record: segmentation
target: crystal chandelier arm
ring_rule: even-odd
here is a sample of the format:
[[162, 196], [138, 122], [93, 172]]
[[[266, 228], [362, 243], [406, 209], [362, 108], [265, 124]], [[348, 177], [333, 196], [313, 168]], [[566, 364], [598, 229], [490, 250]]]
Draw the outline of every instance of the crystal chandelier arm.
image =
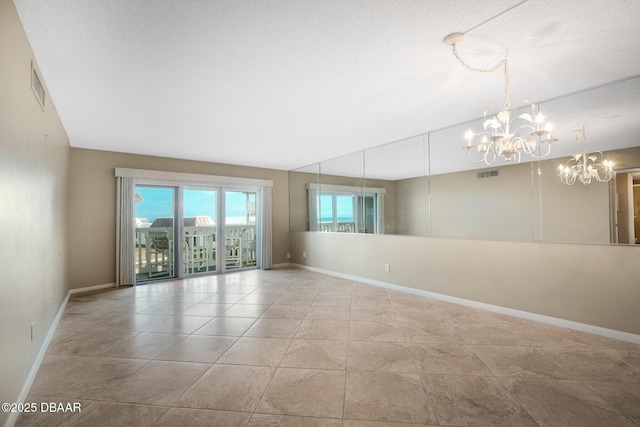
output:
[[576, 181], [577, 175], [566, 175], [568, 176], [564, 177], [563, 182], [569, 185], [573, 185]]
[[476, 159], [472, 154], [472, 150], [474, 151], [478, 151], [473, 149], [477, 148], [475, 147], [470, 147], [472, 148], [468, 149], [468, 156], [471, 161], [475, 163], [487, 162], [486, 161], [486, 153], [480, 155], [480, 158]]
[[571, 160], [565, 165], [560, 165], [559, 170], [559, 175], [562, 182], [568, 185], [573, 185], [575, 182], [578, 175], [577, 171], [570, 166]]
[[598, 150], [596, 153], [600, 154], [603, 159], [603, 163], [594, 163], [592, 166], [592, 173], [596, 180], [600, 182], [606, 182], [610, 181], [615, 174], [612, 163], [604, 160], [604, 154]]
[[[549, 144], [545, 144], [546, 148], [544, 154], [538, 155], [534, 152], [536, 151], [534, 149], [533, 151], [526, 153], [537, 159], [541, 159], [547, 157], [550, 153], [551, 149], [551, 145]], [[542, 148], [542, 143], [541, 145], [540, 143], [538, 148]]]
[[[467, 149], [469, 158], [472, 162], [477, 163], [481, 163], [483, 162], [490, 165], [495, 161], [496, 157], [495, 150], [491, 147], [487, 147], [487, 150], [485, 151], [480, 150], [477, 145], [469, 145], [462, 148]], [[472, 153], [472, 151], [479, 153], [479, 157], [477, 159]]]
[[605, 178], [608, 176], [607, 175], [606, 172], [604, 177], [601, 177], [600, 172], [597, 168], [593, 174], [597, 181], [602, 182], [606, 182], [610, 180]]
[[[495, 140], [485, 132], [476, 135], [470, 130], [465, 133], [465, 138], [467, 139], [467, 143], [463, 148], [467, 150], [469, 159], [474, 162], [477, 163], [483, 162], [489, 165], [493, 164], [499, 155], [496, 147]], [[478, 153], [478, 156], [474, 155], [472, 151]]]
[[616, 174], [615, 171], [613, 171], [605, 170], [604, 176], [601, 180], [599, 177], [597, 179], [602, 182], [607, 182], [611, 180]]

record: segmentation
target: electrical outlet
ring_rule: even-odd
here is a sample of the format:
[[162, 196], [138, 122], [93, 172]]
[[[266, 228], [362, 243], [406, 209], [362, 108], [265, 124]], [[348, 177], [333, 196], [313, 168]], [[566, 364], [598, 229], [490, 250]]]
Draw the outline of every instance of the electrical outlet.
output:
[[303, 251], [302, 254], [303, 258], [306, 258], [306, 251]]
[[287, 253], [286, 255], [287, 259], [290, 259], [291, 257], [290, 253]]
[[384, 264], [384, 271], [386, 272], [390, 272], [390, 264]]

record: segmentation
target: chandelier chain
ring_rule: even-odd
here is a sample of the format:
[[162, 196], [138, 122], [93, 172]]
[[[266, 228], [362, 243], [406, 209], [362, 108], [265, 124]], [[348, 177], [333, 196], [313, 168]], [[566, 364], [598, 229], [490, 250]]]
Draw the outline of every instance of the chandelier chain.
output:
[[508, 62], [506, 57], [492, 67], [484, 69], [476, 68], [471, 66], [464, 61], [460, 55], [457, 49], [457, 45], [454, 43], [452, 46], [453, 53], [456, 59], [468, 70], [473, 72], [484, 73], [489, 73], [493, 72], [502, 66], [503, 66], [505, 79], [504, 86], [504, 104], [506, 108], [510, 108], [510, 103], [508, 94], [510, 81], [509, 77]]

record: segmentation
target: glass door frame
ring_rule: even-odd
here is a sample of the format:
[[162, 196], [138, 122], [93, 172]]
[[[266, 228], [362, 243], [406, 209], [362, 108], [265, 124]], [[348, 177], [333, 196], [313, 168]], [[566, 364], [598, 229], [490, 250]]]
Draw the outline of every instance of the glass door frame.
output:
[[[185, 190], [200, 191], [210, 191], [215, 193], [214, 212], [214, 222], [215, 226], [214, 241], [214, 246], [211, 248], [205, 248], [205, 256], [209, 257], [208, 249], [212, 249], [215, 256], [215, 264], [212, 271], [208, 265], [206, 271], [196, 272], [189, 273], [189, 264], [185, 265], [185, 262], [187, 254], [183, 254], [181, 257], [182, 266], [180, 270], [182, 274], [179, 278], [203, 276], [220, 273], [220, 253], [219, 249], [220, 233], [220, 226], [219, 222], [220, 212], [220, 194], [221, 188], [216, 186], [204, 185], [180, 185], [180, 192], [179, 207], [181, 219], [180, 237], [183, 244], [183, 248], [188, 245], [187, 241], [188, 237], [186, 228], [190, 226], [185, 225], [185, 217], [184, 213], [185, 209], [185, 200], [184, 196]], [[193, 256], [193, 252], [189, 255]]]
[[226, 242], [220, 261], [221, 274], [228, 270], [237, 271], [262, 268], [261, 262], [262, 258], [262, 196], [263, 198], [262, 189], [258, 187], [235, 185], [221, 187], [220, 199], [222, 201], [219, 205], [225, 221], [221, 221], [219, 246], [220, 248], [222, 241], [227, 241], [227, 225], [226, 208], [226, 192], [256, 193], [255, 210], [255, 237], [256, 265], [249, 265], [242, 267], [242, 257], [240, 268], [227, 269], [227, 253]]
[[[134, 244], [135, 254], [138, 258], [138, 266], [142, 264], [142, 253], [141, 242], [137, 239], [144, 240], [145, 266], [148, 279], [138, 280], [138, 276], [143, 274], [140, 267], [134, 273], [135, 283], [144, 283], [161, 280], [169, 280], [177, 278], [182, 266], [180, 262], [179, 252], [176, 248], [176, 242], [180, 242], [178, 228], [175, 224], [180, 224], [181, 219], [177, 216], [181, 213], [178, 205], [180, 188], [178, 186], [155, 183], [141, 183], [134, 183], [134, 198], [138, 193], [138, 187], [162, 189], [171, 190], [171, 206], [172, 204], [170, 226], [157, 226], [154, 232], [155, 237], [152, 238], [151, 232], [144, 232], [141, 237], [138, 233], [138, 229], [142, 229], [153, 228], [151, 223], [147, 226], [138, 227], [138, 223], [134, 226], [135, 232]], [[169, 268], [168, 275], [157, 275], [153, 278], [150, 267], [151, 255], [149, 252], [153, 247], [154, 243], [166, 241], [166, 247], [163, 249], [168, 251], [167, 257]], [[166, 228], [171, 228], [170, 234], [163, 238], [159, 233], [167, 233]], [[161, 254], [162, 260], [159, 265], [164, 265], [164, 255]], [[155, 254], [157, 260], [158, 253], [162, 252], [158, 250]], [[134, 217], [136, 208], [134, 206]]]
[[[175, 182], [160, 182], [153, 180], [135, 179], [134, 188], [140, 186], [147, 187], [170, 188], [174, 190], [173, 211], [173, 238], [174, 246], [172, 263], [173, 267], [173, 276], [159, 277], [154, 281], [187, 278], [219, 274], [223, 274], [229, 271], [236, 271], [262, 268], [261, 262], [262, 258], [262, 199], [263, 195], [261, 186], [249, 185], [220, 185], [196, 183], [195, 184]], [[215, 191], [216, 195], [215, 218], [216, 227], [215, 236], [215, 245], [216, 260], [215, 271], [206, 271], [189, 274], [185, 269], [185, 249], [183, 244], [186, 240], [184, 221], [184, 190], [196, 190]], [[231, 269], [227, 268], [225, 243], [227, 226], [226, 221], [226, 203], [225, 196], [227, 192], [233, 192], [254, 193], [256, 198], [255, 203], [255, 243], [256, 261], [255, 265], [243, 265], [242, 260], [239, 267]], [[136, 284], [150, 283], [155, 280], [152, 278], [139, 281], [136, 276]]]

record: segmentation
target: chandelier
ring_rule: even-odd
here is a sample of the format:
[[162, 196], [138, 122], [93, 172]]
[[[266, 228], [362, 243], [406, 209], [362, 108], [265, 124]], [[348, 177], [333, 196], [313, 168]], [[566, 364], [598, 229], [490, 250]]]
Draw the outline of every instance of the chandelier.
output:
[[[559, 175], [562, 182], [569, 185], [573, 185], [578, 180], [585, 185], [590, 184], [592, 179], [602, 182], [609, 182], [615, 174], [612, 162], [604, 159], [603, 153], [599, 151], [591, 153], [587, 153], [586, 144], [585, 125], [581, 129], [571, 132], [576, 134], [576, 142], [582, 142], [582, 152], [574, 155], [568, 161], [566, 165], [559, 165]], [[598, 157], [600, 157], [600, 162], [597, 164]]]
[[[502, 106], [492, 106], [484, 112], [485, 120], [483, 126], [484, 130], [476, 134], [470, 129], [466, 132], [465, 137], [467, 144], [464, 148], [468, 151], [469, 158], [475, 162], [483, 162], [490, 165], [498, 158], [502, 158], [506, 162], [520, 162], [523, 153], [538, 159], [548, 156], [551, 150], [551, 143], [558, 140], [551, 135], [552, 126], [539, 111], [538, 107], [532, 103], [527, 101], [523, 105], [516, 107], [511, 106], [508, 93], [509, 89], [509, 76], [508, 63], [506, 57], [493, 67], [486, 69], [479, 69], [471, 67], [462, 59], [457, 50], [457, 46], [463, 41], [463, 33], [453, 33], [444, 38], [444, 43], [451, 47], [454, 55], [463, 66], [470, 71], [484, 73], [492, 72], [502, 66], [504, 70], [504, 102]], [[517, 114], [517, 111], [527, 106], [531, 111]]]

